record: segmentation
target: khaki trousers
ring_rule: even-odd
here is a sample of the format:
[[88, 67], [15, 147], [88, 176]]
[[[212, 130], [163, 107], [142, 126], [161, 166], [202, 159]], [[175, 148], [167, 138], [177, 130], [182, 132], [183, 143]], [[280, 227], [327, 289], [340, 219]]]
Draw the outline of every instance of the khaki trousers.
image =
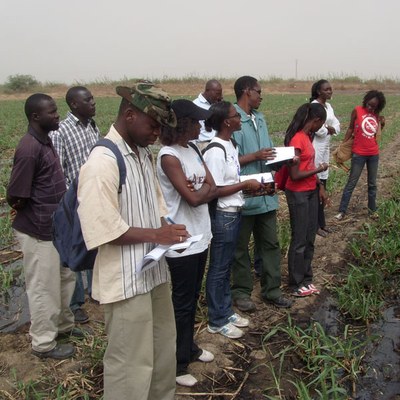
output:
[[31, 318], [30, 335], [32, 339], [32, 349], [39, 352], [44, 352], [52, 350], [57, 345], [56, 338], [58, 333], [70, 331], [74, 326], [74, 317], [69, 307], [70, 302], [75, 286], [75, 273], [69, 269], [61, 266], [58, 253], [51, 241], [46, 241], [40, 240], [15, 230], [16, 236], [20, 244], [23, 254], [23, 262], [26, 288]]
[[105, 304], [105, 321], [108, 344], [104, 357], [104, 400], [173, 400], [175, 391], [176, 367], [176, 336], [174, 315], [169, 284], [167, 283], [158, 286], [148, 293], [115, 303]]

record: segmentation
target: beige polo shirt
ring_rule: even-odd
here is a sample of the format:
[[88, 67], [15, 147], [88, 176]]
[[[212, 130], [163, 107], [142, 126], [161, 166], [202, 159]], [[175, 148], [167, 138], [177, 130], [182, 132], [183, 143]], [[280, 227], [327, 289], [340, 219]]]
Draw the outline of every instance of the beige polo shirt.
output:
[[154, 267], [137, 275], [135, 265], [142, 260], [145, 254], [152, 250], [156, 245], [152, 243], [142, 243], [131, 245], [117, 246], [108, 243], [119, 237], [131, 227], [152, 228], [157, 228], [161, 226], [157, 196], [155, 174], [151, 154], [148, 149], [139, 147], [139, 158], [132, 150], [112, 126], [106, 137], [116, 143], [124, 158], [127, 171], [126, 183], [122, 188], [122, 192], [118, 195], [119, 175], [117, 161], [112, 151], [104, 147], [96, 147], [92, 152], [80, 172], [79, 177], [78, 196], [79, 204], [78, 213], [80, 218], [84, 239], [88, 249], [99, 248], [93, 272], [92, 297], [102, 303], [110, 303], [130, 298], [137, 295], [149, 292], [156, 286], [169, 281], [169, 273], [164, 258]]

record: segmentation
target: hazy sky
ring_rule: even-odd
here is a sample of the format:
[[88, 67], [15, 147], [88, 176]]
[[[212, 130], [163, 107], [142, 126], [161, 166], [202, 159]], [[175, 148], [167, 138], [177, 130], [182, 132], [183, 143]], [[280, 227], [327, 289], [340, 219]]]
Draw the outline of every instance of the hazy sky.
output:
[[336, 0], [326, 1], [304, 0], [249, 0], [245, 1], [227, 0], [155, 0], [151, 1], [127, 0], [0, 0], [0, 83], [13, 74], [31, 74], [41, 81], [71, 82], [140, 77], [146, 78], [179, 77], [237, 77], [246, 73], [261, 79], [276, 76], [286, 78], [296, 78], [296, 63], [298, 78], [355, 75], [365, 78], [386, 77], [400, 79], [400, 52], [399, 48], [400, 30], [400, 0]]

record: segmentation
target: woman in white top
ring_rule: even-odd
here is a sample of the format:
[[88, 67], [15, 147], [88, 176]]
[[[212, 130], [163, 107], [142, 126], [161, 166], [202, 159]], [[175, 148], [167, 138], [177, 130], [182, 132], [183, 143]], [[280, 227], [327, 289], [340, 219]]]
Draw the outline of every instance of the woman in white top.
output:
[[230, 288], [230, 267], [235, 251], [241, 216], [241, 209], [244, 203], [242, 190], [255, 191], [260, 189], [261, 184], [255, 179], [243, 182], [239, 181], [240, 167], [237, 148], [231, 138], [232, 134], [241, 128], [241, 116], [230, 102], [222, 101], [211, 106], [212, 115], [205, 123], [207, 127], [214, 129], [217, 133], [203, 152], [204, 159], [212, 175], [217, 186], [217, 199], [215, 209], [210, 207], [211, 226], [213, 236], [210, 249], [210, 259], [206, 283], [206, 293], [208, 309], [208, 332], [213, 333], [219, 333], [229, 338], [240, 338], [244, 332], [239, 328], [248, 326], [249, 320], [232, 311], [232, 302]]
[[188, 364], [193, 361], [212, 361], [214, 357], [212, 353], [199, 348], [193, 340], [196, 309], [207, 259], [209, 243], [212, 237], [210, 220], [208, 208], [208, 202], [216, 197], [216, 188], [213, 178], [204, 163], [199, 150], [196, 145], [189, 142], [198, 138], [200, 130], [200, 120], [205, 120], [211, 115], [210, 111], [202, 109], [190, 101], [184, 99], [172, 101], [172, 107], [177, 117], [177, 128], [163, 127], [161, 132], [160, 139], [164, 147], [160, 150], [157, 161], [157, 173], [168, 211], [167, 219], [172, 223], [184, 224], [187, 230], [192, 236], [202, 234], [203, 238], [182, 252], [167, 251], [166, 258], [170, 270], [172, 283], [172, 298], [174, 307], [177, 335], [177, 368], [176, 383], [185, 386], [193, 386], [198, 380], [188, 372]]
[[[333, 93], [331, 84], [327, 80], [321, 79], [312, 85], [310, 102], [315, 103], [319, 103], [325, 107], [327, 115], [326, 122], [314, 135], [313, 144], [315, 151], [315, 165], [319, 165], [324, 163], [329, 164], [330, 152], [330, 141], [332, 135], [336, 135], [340, 133], [340, 122], [335, 116], [333, 108], [327, 101], [331, 99]], [[330, 231], [326, 226], [324, 209], [324, 205], [319, 201], [318, 218], [318, 229], [317, 234], [325, 238]], [[318, 174], [319, 179], [325, 188], [329, 173], [329, 169]]]

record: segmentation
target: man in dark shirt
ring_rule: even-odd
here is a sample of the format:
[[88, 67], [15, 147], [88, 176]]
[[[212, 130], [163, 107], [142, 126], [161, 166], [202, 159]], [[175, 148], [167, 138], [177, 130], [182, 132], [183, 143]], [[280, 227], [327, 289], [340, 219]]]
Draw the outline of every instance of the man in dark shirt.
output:
[[57, 154], [48, 135], [50, 131], [58, 129], [59, 117], [56, 104], [50, 96], [38, 93], [31, 96], [26, 100], [25, 111], [29, 124], [27, 133], [22, 138], [15, 151], [13, 167], [7, 193], [7, 203], [17, 211], [13, 226], [24, 256], [23, 260], [26, 286], [31, 317], [30, 335], [32, 339], [32, 353], [41, 358], [63, 359], [73, 356], [75, 347], [69, 343], [57, 344], [56, 338], [61, 334], [83, 335], [74, 326], [74, 318], [69, 305], [75, 285], [75, 276], [72, 271], [61, 266], [58, 253], [52, 242], [52, 214], [56, 208], [66, 189], [64, 177]]

